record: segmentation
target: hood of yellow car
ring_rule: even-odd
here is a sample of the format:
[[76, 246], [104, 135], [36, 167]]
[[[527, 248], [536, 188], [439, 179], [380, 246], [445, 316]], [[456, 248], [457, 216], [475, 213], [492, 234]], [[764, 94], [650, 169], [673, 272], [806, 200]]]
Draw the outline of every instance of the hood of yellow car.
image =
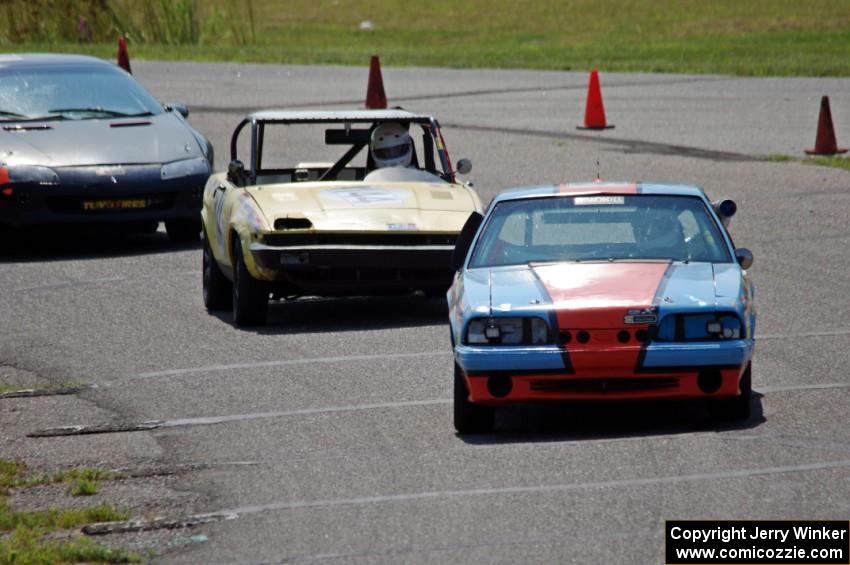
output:
[[271, 224], [280, 218], [308, 218], [316, 230], [407, 230], [430, 231], [459, 231], [469, 214], [478, 205], [465, 186], [442, 183], [411, 183], [316, 182], [267, 185], [247, 189]]

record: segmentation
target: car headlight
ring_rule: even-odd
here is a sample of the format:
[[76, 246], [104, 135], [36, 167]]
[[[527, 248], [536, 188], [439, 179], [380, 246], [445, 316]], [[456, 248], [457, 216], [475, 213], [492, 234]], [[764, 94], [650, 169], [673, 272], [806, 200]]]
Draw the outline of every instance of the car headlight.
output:
[[161, 179], [168, 180], [203, 174], [207, 176], [210, 172], [209, 164], [203, 156], [196, 158], [171, 162], [162, 165], [161, 170]]
[[492, 318], [477, 318], [470, 321], [467, 329], [466, 344], [507, 345], [541, 345], [551, 343], [550, 334], [548, 325], [542, 318], [534, 317], [496, 317]]
[[13, 165], [8, 167], [0, 166], [0, 186], [20, 184], [55, 185], [59, 184], [59, 178], [57, 173], [52, 169], [48, 167], [37, 165]]
[[659, 341], [708, 341], [740, 339], [742, 332], [742, 324], [740, 318], [734, 313], [717, 312], [719, 313], [693, 314], [673, 314], [665, 316], [657, 328], [655, 339]]

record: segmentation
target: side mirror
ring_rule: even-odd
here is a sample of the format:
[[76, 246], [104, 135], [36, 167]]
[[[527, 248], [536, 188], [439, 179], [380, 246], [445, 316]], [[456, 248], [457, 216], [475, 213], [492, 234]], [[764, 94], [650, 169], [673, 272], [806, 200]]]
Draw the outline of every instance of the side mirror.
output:
[[163, 105], [167, 111], [176, 112], [184, 118], [188, 118], [189, 114], [189, 109], [185, 104], [179, 103], [171, 103]]
[[754, 260], [753, 255], [751, 251], [745, 248], [739, 248], [735, 250], [735, 256], [737, 261], [741, 267], [745, 270], [749, 269], [752, 265]]
[[452, 269], [456, 271], [460, 270], [463, 266], [473, 240], [484, 218], [483, 214], [474, 211], [467, 220], [457, 238], [451, 261]]
[[472, 164], [470, 160], [465, 158], [461, 158], [457, 163], [456, 168], [456, 172], [462, 175], [466, 175], [470, 173], [472, 169]]
[[227, 179], [235, 184], [240, 183], [244, 177], [245, 173], [244, 165], [241, 161], [237, 160], [233, 160], [228, 164], [227, 175]]

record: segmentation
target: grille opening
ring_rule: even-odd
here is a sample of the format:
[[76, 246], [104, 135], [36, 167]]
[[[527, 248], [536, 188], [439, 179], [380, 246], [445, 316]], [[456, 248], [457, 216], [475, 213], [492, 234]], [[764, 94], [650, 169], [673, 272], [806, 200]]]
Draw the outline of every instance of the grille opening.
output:
[[589, 332], [585, 331], [579, 331], [577, 334], [576, 338], [578, 342], [584, 344], [589, 342], [590, 340], [590, 336]]
[[564, 331], [560, 333], [560, 337], [561, 341], [563, 344], [567, 344], [571, 342], [572, 338], [572, 333], [568, 331]]
[[635, 331], [635, 339], [639, 342], [644, 344], [647, 340], [648, 342], [649, 335], [648, 331], [643, 329]]
[[628, 341], [630, 340], [630, 336], [629, 332], [625, 330], [622, 330], [617, 334], [617, 338], [619, 342], [624, 344], [629, 342]]
[[568, 392], [589, 393], [624, 392], [673, 388], [678, 387], [678, 380], [673, 377], [655, 377], [653, 378], [583, 378], [535, 380], [530, 383], [530, 390], [541, 392]]
[[309, 219], [303, 218], [280, 218], [274, 221], [274, 226], [275, 230], [285, 230], [308, 229], [313, 227], [312, 223]]
[[[280, 246], [327, 245], [408, 245], [412, 246], [427, 245], [433, 245], [454, 246], [457, 238], [457, 234], [430, 234], [377, 232], [373, 233], [333, 233], [312, 232], [308, 233], [280, 234], [267, 234], [264, 239], [266, 244]], [[292, 220], [295, 218], [283, 218], [278, 220]], [[276, 220], [274, 228], [278, 229]]]

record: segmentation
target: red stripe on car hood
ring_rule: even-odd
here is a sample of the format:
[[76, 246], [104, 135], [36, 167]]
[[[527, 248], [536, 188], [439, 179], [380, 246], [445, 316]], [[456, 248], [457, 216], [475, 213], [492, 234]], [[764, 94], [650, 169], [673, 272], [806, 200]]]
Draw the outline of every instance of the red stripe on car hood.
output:
[[[635, 375], [643, 345], [636, 340], [635, 330], [646, 329], [647, 325], [626, 325], [624, 317], [629, 309], [651, 308], [670, 262], [650, 263], [621, 263], [570, 263], [534, 267], [535, 271], [549, 294], [555, 308], [560, 332], [570, 332], [572, 338], [563, 345], [577, 377], [625, 377]], [[625, 344], [618, 342], [617, 335], [623, 328], [629, 332], [629, 340]], [[587, 331], [590, 337], [586, 343], [579, 342], [577, 338], [580, 331]]]
[[534, 270], [546, 289], [556, 310], [560, 330], [575, 329], [605, 329], [622, 328], [627, 309], [651, 307], [658, 288], [670, 263], [666, 261], [646, 263], [564, 263], [536, 266]]

